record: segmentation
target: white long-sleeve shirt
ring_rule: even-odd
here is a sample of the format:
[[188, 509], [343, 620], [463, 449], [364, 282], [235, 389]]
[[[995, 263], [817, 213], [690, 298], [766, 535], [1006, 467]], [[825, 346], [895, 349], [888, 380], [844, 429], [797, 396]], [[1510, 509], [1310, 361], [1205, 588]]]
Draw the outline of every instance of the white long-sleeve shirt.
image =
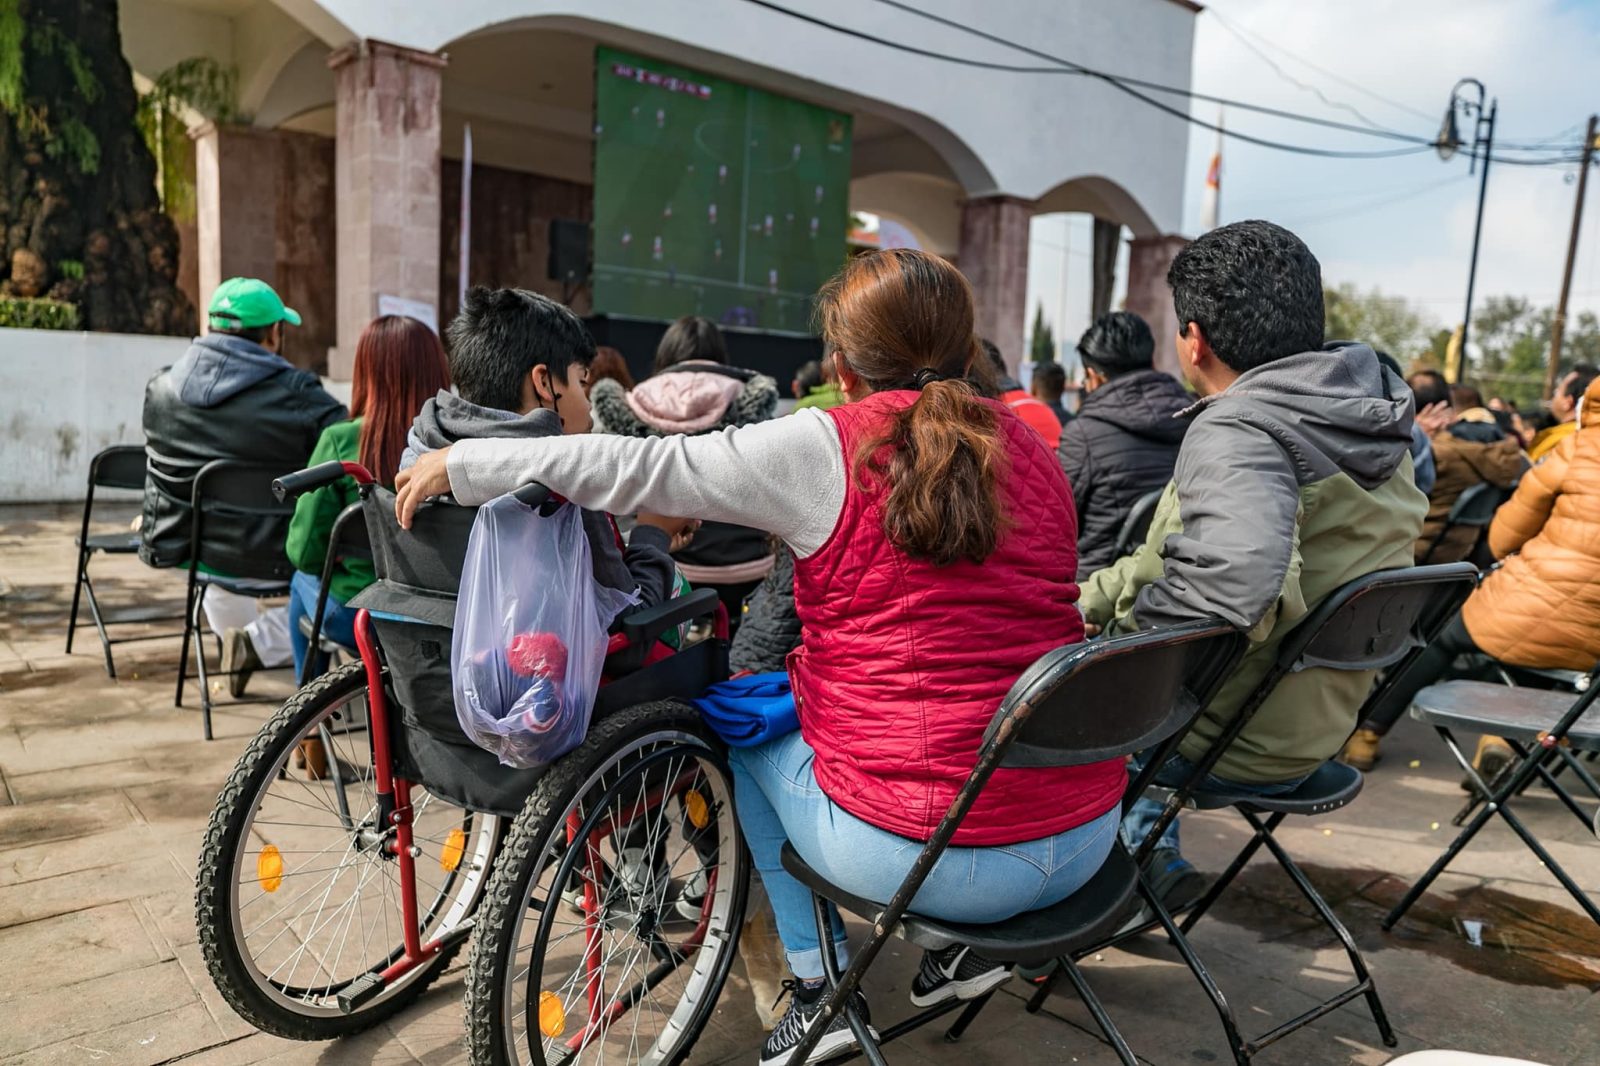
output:
[[847, 469], [835, 422], [820, 410], [806, 409], [780, 419], [706, 435], [647, 438], [589, 435], [528, 439], [470, 439], [456, 443], [449, 452], [447, 467], [453, 496], [464, 505], [477, 505], [535, 481], [585, 508], [624, 515], [642, 511], [745, 525], [777, 534], [801, 559], [816, 553], [830, 537], [844, 505]]

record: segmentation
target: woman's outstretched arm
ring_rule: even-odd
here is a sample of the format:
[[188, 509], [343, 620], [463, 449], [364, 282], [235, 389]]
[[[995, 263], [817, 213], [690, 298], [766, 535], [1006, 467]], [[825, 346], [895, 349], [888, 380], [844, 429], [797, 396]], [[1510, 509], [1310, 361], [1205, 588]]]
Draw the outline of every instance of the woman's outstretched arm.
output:
[[773, 532], [785, 540], [801, 558], [811, 555], [827, 541], [842, 509], [845, 491], [845, 465], [836, 429], [827, 414], [808, 410], [777, 420], [696, 437], [632, 438], [591, 435], [526, 440], [480, 439], [459, 442], [444, 453], [443, 471], [434, 470], [439, 461], [416, 467], [417, 484], [402, 480], [398, 510], [404, 525], [422, 496], [450, 491], [462, 504], [476, 505], [535, 480], [583, 507], [623, 514], [646, 511], [741, 524]]

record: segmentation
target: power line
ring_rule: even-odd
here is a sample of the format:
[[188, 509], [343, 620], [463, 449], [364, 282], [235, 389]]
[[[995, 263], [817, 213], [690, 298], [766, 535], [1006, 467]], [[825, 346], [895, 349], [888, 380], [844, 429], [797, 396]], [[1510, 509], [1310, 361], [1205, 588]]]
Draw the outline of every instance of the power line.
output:
[[1430, 182], [1395, 195], [1381, 195], [1367, 202], [1359, 202], [1343, 207], [1299, 218], [1292, 217], [1284, 221], [1285, 225], [1299, 227], [1315, 224], [1332, 219], [1346, 219], [1378, 211], [1406, 201], [1412, 200], [1446, 186], [1460, 183], [1470, 179], [1468, 175], [1456, 174], [1442, 180]]
[[[1135, 92], [1132, 86], [1326, 127], [1409, 142], [1424, 150], [1436, 147], [1434, 139], [1414, 136], [1376, 126], [1361, 126], [1212, 95], [1132, 77], [1110, 74], [1008, 39], [951, 18], [924, 11], [902, 0], [877, 0], [884, 5], [1007, 48], [1057, 64], [1057, 68], [1011, 67], [1015, 72], [1038, 73], [1075, 73], [1103, 81], [1147, 104], [1197, 126], [1242, 141], [1280, 150], [1332, 158], [1382, 158], [1414, 153], [1408, 152], [1366, 152], [1338, 151], [1290, 145], [1232, 131], [1204, 121]], [[848, 34], [898, 48], [899, 43], [826, 22], [761, 0], [752, 1]], [[1550, 165], [1576, 161], [1577, 155], [1527, 161], [1495, 155], [1494, 161], [1522, 165]], [[966, 58], [914, 48], [919, 53], [959, 63]], [[1508, 144], [1501, 147], [1522, 150], [1518, 145]], [[1004, 69], [1007, 65], [984, 63]]]
[[[902, 43], [786, 7], [771, 0], [746, 0], [746, 2], [848, 36], [900, 51], [965, 66], [1017, 73], [1081, 74], [1104, 82], [1156, 109], [1197, 127], [1222, 134], [1235, 140], [1281, 151], [1325, 158], [1386, 158], [1420, 153], [1433, 150], [1433, 142], [1417, 137], [1409, 147], [1372, 151], [1350, 151], [1326, 149], [1275, 141], [1220, 127], [1143, 94], [1130, 87], [1133, 82], [1064, 60], [1053, 60], [1058, 66], [1046, 68], [1024, 67], [953, 55]], [[1285, 112], [1282, 116], [1326, 126], [1330, 121]], [[1205, 100], [1201, 95], [1162, 85], [1158, 90]], [[1260, 106], [1210, 97], [1216, 102], [1231, 103], [1245, 110], [1263, 110]], [[1350, 130], [1373, 135], [1377, 132], [1349, 125]], [[984, 32], [968, 27], [961, 27], [971, 33], [988, 37]], [[1033, 51], [1022, 46], [999, 41], [1019, 50]]]

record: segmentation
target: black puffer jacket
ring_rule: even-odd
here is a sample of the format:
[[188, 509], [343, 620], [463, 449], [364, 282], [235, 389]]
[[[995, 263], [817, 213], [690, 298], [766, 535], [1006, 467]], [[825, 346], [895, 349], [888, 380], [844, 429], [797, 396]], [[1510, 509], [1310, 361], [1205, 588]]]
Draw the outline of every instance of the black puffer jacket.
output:
[[[240, 337], [215, 333], [197, 338], [179, 362], [155, 375], [147, 385], [143, 411], [148, 463], [141, 527], [140, 559], [148, 565], [168, 568], [188, 561], [192, 516], [189, 496], [194, 475], [210, 460], [233, 459], [267, 464], [285, 474], [303, 468], [325, 427], [348, 417], [345, 407], [323, 389], [317, 375], [296, 368], [276, 354]], [[294, 571], [284, 551], [289, 517], [264, 520], [256, 514], [224, 509], [208, 513], [205, 526], [206, 558], [213, 568], [230, 576], [263, 579], [287, 579]]]
[[794, 578], [794, 556], [787, 547], [779, 547], [773, 569], [748, 601], [748, 609], [730, 647], [730, 666], [736, 672], [768, 673], [785, 670], [788, 655], [801, 644], [801, 626], [795, 607]]
[[1078, 416], [1063, 427], [1059, 458], [1072, 488], [1078, 517], [1078, 575], [1080, 579], [1114, 562], [1118, 535], [1134, 503], [1149, 492], [1161, 489], [1170, 479], [1188, 422], [1173, 416], [1195, 401], [1176, 379], [1161, 371], [1149, 370], [1122, 375], [1085, 396]]

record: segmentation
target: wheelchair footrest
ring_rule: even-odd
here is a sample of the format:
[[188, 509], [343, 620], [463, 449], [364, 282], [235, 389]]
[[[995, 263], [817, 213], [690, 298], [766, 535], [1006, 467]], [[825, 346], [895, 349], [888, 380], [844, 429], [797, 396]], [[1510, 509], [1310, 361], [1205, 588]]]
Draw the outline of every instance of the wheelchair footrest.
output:
[[351, 1014], [382, 994], [388, 985], [378, 973], [366, 973], [356, 979], [343, 991], [337, 994], [336, 999], [338, 1007], [343, 1014]]

